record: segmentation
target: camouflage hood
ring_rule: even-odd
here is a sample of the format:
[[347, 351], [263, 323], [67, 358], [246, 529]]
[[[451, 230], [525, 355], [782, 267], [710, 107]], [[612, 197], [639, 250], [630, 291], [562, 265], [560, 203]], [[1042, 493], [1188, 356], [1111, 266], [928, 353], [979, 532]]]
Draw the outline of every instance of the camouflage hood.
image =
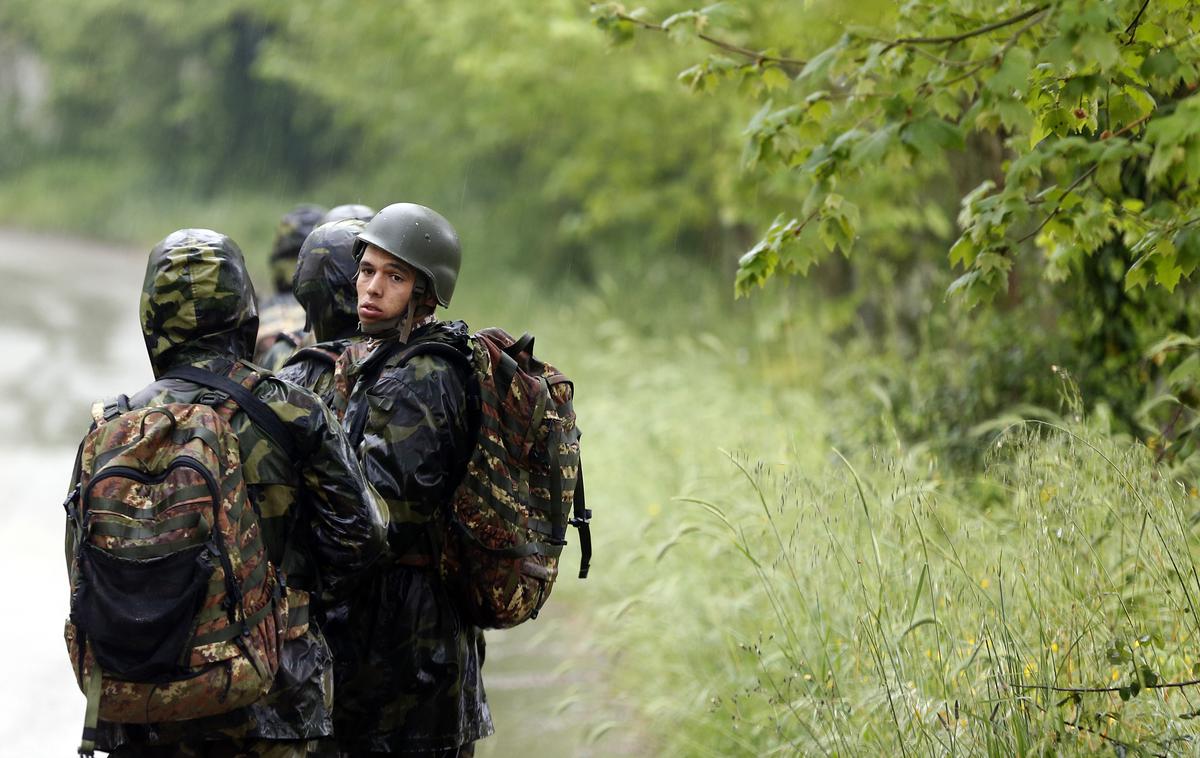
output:
[[300, 204], [283, 216], [278, 223], [272, 247], [270, 261], [272, 282], [277, 292], [290, 292], [298, 252], [309, 233], [320, 223], [326, 211], [323, 207], [311, 204]]
[[147, 266], [140, 307], [142, 331], [155, 375], [159, 376], [173, 366], [215, 354], [232, 358], [248, 358], [252, 353], [258, 326], [258, 316], [253, 289], [240, 248], [228, 236], [206, 229], [183, 229], [170, 234], [152, 249]]
[[348, 219], [320, 225], [307, 237], [300, 251], [292, 286], [294, 295], [306, 312], [309, 326], [319, 343], [350, 337], [356, 333], [358, 323], [356, 287], [354, 281], [357, 265], [352, 251], [357, 234], [365, 228], [365, 222], [355, 219]]

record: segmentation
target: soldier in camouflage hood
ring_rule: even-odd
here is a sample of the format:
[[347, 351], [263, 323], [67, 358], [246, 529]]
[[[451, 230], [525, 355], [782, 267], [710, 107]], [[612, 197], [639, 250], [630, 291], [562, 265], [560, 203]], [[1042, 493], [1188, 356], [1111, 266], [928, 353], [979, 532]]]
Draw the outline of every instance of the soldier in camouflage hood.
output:
[[375, 214], [375, 210], [369, 206], [361, 204], [343, 204], [331, 208], [322, 218], [320, 223], [324, 224], [347, 219], [356, 219], [365, 222], [369, 221]]
[[[297, 611], [288, 615], [289, 626], [274, 687], [262, 701], [241, 710], [193, 721], [150, 724], [100, 723], [97, 746], [117, 756], [214, 755], [303, 756], [309, 742], [332, 733], [331, 653], [320, 631], [306, 619], [310, 592], [341, 592], [373, 565], [386, 548], [386, 517], [336, 419], [313, 393], [268, 376], [254, 386], [253, 393], [278, 415], [295, 443], [297, 459], [292, 458], [240, 409], [229, 421], [237, 437], [249, 497], [258, 514], [268, 556], [286, 577], [288, 600]], [[169, 235], [153, 249], [148, 263], [140, 310], [143, 332], [155, 376], [181, 366], [195, 366], [244, 382], [254, 370], [244, 362], [253, 348], [258, 319], [254, 296], [240, 249], [227, 237], [209, 230], [187, 229]], [[195, 402], [208, 390], [187, 380], [172, 378], [157, 380], [130, 399], [130, 407]]]
[[[400, 363], [397, 349], [432, 340], [469, 355], [466, 324], [436, 320], [433, 309], [450, 301], [459, 268], [459, 241], [447, 220], [424, 206], [399, 204], [382, 209], [358, 236], [358, 317], [375, 350], [362, 364], [346, 367], [348, 352], [338, 367], [355, 382], [349, 398], [341, 398], [352, 440], [361, 437], [359, 452], [368, 478], [387, 502], [391, 520], [389, 531], [390, 554], [380, 572], [354, 596], [348, 610], [328, 628], [338, 650], [336, 738], [345, 755], [400, 754], [415, 756], [456, 756], [473, 754], [473, 743], [494, 731], [481, 677], [483, 633], [463, 619], [439, 579], [436, 555], [446, 507], [475, 441], [470, 437], [465, 375], [443, 356], [425, 354]], [[340, 391], [349, 391], [349, 383], [339, 383]]]
[[328, 402], [332, 400], [334, 363], [351, 343], [361, 339], [358, 334], [357, 297], [354, 281], [357, 265], [352, 252], [357, 235], [365, 226], [365, 222], [356, 218], [321, 224], [309, 235], [301, 249], [293, 282], [293, 292], [307, 314], [306, 328], [315, 336], [316, 344], [300, 349], [289, 358], [276, 375], [311, 390]]
[[[260, 308], [261, 315], [258, 336], [253, 355], [254, 363], [274, 370], [279, 367], [294, 348], [307, 344], [304, 328], [304, 314], [292, 291], [292, 282], [300, 249], [308, 235], [322, 220], [326, 212], [321, 206], [301, 203], [280, 219], [273, 242], [270, 258], [270, 271], [274, 293], [262, 302]], [[281, 341], [290, 349], [271, 351], [276, 343]]]

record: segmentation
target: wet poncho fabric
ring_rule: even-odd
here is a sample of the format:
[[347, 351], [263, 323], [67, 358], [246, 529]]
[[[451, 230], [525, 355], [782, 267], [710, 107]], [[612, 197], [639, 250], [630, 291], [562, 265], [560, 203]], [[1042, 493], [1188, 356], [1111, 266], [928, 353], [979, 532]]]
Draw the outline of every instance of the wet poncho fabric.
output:
[[[299, 456], [294, 461], [243, 412], [234, 413], [230, 423], [237, 435], [248, 494], [258, 513], [268, 556], [287, 576], [290, 603], [306, 608], [311, 592], [343, 593], [374, 564], [386, 548], [386, 518], [333, 414], [309, 391], [269, 377], [255, 386], [254, 394], [272, 409], [289, 430]], [[225, 236], [206, 230], [183, 230], [167, 237], [151, 252], [139, 309], [144, 337], [155, 376], [188, 364], [241, 379], [251, 370], [241, 362], [252, 350], [258, 322], [253, 290], [239, 248]], [[156, 724], [100, 724], [97, 746], [106, 751], [125, 745], [166, 745], [186, 741], [238, 738], [283, 740], [319, 738], [332, 733], [332, 660], [327, 644], [316, 625], [300, 626], [303, 614], [295, 614], [294, 638], [284, 644], [279, 674], [268, 697], [253, 706], [206, 719]], [[168, 379], [156, 381], [129, 399], [131, 407], [194, 402], [208, 390], [186, 380]]]
[[[342, 750], [371, 751], [448, 750], [485, 737], [494, 731], [481, 675], [484, 647], [482, 632], [464, 621], [440, 583], [435, 560], [438, 525], [470, 447], [464, 377], [443, 358], [424, 354], [399, 367], [390, 361], [373, 383], [359, 382], [353, 387], [344, 424], [365, 411], [367, 419], [359, 452], [366, 474], [388, 505], [390, 554], [384, 568], [356, 593], [350, 603], [332, 612], [326, 628], [337, 657], [336, 735]], [[438, 340], [466, 353], [468, 332], [463, 322], [436, 322], [419, 328], [408, 341]]]

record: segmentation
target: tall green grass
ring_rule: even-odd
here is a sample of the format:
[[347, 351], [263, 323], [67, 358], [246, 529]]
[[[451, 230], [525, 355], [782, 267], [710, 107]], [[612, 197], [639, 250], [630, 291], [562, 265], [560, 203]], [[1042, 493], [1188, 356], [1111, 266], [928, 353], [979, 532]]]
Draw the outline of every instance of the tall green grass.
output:
[[[987, 470], [973, 481], [942, 481], [937, 472], [873, 450], [792, 457], [784, 463], [758, 459], [764, 451], [730, 452], [723, 466], [677, 499], [668, 537], [627, 543], [626, 599], [609, 606], [602, 636], [619, 662], [617, 679], [636, 691], [649, 723], [677, 726], [655, 730], [663, 755], [1084, 755], [1103, 749], [1192, 752], [1197, 687], [1162, 687], [1196, 678], [1195, 638], [1200, 581], [1195, 568], [1195, 494], [1160, 478], [1147, 451], [1075, 425], [1034, 423], [1011, 428], [995, 436]], [[809, 407], [787, 419], [797, 424], [813, 420]]]

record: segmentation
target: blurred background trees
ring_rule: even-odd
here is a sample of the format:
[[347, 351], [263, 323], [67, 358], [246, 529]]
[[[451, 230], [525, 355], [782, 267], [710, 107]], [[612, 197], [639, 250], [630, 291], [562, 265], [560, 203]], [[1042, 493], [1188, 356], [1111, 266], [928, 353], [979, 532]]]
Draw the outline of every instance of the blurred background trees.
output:
[[[1191, 276], [1200, 260], [1195, 180], [1200, 174], [1200, 120], [1194, 119], [1198, 58], [1193, 5], [1176, 0], [908, 3], [767, 0], [694, 8], [683, 2], [655, 2], [648, 9], [573, 1], [405, 4], [220, 0], [198, 9], [181, 2], [12, 0], [0, 8], [0, 137], [0, 216], [10, 224], [60, 226], [115, 238], [151, 240], [174, 220], [219, 215], [254, 257], [269, 234], [272, 218], [296, 200], [382, 204], [401, 198], [424, 201], [456, 218], [478, 266], [521, 267], [549, 281], [642, 275], [665, 266], [692, 266], [744, 296], [762, 284], [821, 300], [830, 327], [888, 344], [913, 360], [934, 360], [933, 347], [961, 355], [957, 379], [939, 375], [940, 388], [914, 392], [883, 372], [875, 379], [886, 395], [917, 411], [903, 425], [905, 437], [946, 439], [1016, 403], [1054, 404], [1058, 393], [1049, 365], [1068, 366], [1088, 401], [1111, 407], [1116, 428], [1149, 436], [1186, 428], [1194, 372], [1170, 373], [1192, 350], [1176, 338], [1167, 352], [1149, 350], [1172, 335], [1195, 333]], [[772, 281], [783, 273], [808, 273], [805, 283]]]

